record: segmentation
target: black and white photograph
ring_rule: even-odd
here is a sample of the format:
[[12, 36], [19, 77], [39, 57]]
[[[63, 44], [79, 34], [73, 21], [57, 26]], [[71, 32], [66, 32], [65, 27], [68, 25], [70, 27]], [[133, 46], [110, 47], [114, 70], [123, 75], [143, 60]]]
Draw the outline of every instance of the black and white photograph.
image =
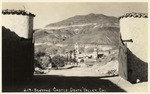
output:
[[2, 70], [1, 75], [2, 93], [17, 92], [22, 92], [31, 93], [35, 92], [39, 93], [54, 92], [63, 93], [72, 92], [76, 93], [81, 92], [81, 93], [86, 92], [92, 93], [101, 92], [143, 92], [148, 93], [148, 2], [87, 2], [89, 1], [81, 2], [23, 2], [1, 2], [2, 7], [1, 12], [1, 33], [2, 38], [1, 44], [2, 49], [1, 66]]

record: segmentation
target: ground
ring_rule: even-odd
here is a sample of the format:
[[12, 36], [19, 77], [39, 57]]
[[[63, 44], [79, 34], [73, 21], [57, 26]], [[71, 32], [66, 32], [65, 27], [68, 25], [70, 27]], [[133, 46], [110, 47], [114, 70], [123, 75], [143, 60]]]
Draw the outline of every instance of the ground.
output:
[[[119, 76], [110, 77], [107, 75], [101, 74], [98, 72], [93, 71], [95, 70], [91, 70], [91, 68], [86, 68], [88, 67], [84, 66], [84, 64], [79, 64], [81, 65], [69, 65], [63, 68], [61, 68], [57, 70], [50, 70], [49, 73], [48, 71], [46, 75], [52, 75], [52, 76], [56, 75], [68, 77], [98, 77], [99, 79], [99, 81], [103, 79], [103, 80], [107, 80], [118, 86], [124, 90], [124, 91], [131, 92], [144, 92], [148, 91], [148, 82], [144, 82], [140, 83], [132, 84], [129, 82], [125, 80]], [[95, 84], [97, 84], [96, 82]], [[80, 67], [81, 66], [83, 67]]]
[[68, 65], [62, 68], [60, 68], [57, 70], [53, 70], [45, 71], [46, 73], [46, 75], [53, 75], [68, 76], [77, 76], [82, 77], [87, 76], [92, 77], [90, 76], [96, 77], [100, 74], [97, 73], [92, 71], [89, 71], [89, 68], [83, 65], [83, 67], [80, 63], [80, 65]]
[[107, 76], [99, 75], [99, 73], [90, 70], [83, 65], [80, 68], [80, 65], [68, 65], [68, 66], [61, 68], [60, 68], [57, 70], [45, 70], [46, 74], [35, 74], [33, 80], [30, 82], [25, 83], [21, 85], [17, 85], [12, 87], [9, 87], [8, 91], [29, 92], [145, 92], [147, 91], [148, 83], [146, 82], [139, 83], [135, 84], [131, 84], [131, 83], [125, 80], [119, 76]]

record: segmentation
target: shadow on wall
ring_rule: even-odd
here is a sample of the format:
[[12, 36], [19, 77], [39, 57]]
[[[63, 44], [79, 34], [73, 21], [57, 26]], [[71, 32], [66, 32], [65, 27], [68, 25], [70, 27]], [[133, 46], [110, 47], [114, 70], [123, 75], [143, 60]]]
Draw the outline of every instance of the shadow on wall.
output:
[[6, 27], [2, 27], [2, 89], [3, 89], [9, 86], [9, 87], [13, 87], [13, 85], [18, 84], [22, 84], [20, 83], [28, 80], [32, 78], [34, 69], [33, 63], [34, 57], [34, 44], [32, 43], [32, 39], [25, 39], [18, 36], [17, 34], [10, 30], [5, 28]]
[[148, 81], [148, 63], [143, 61], [137, 57], [128, 49], [127, 50], [127, 57], [128, 65], [127, 63], [128, 67], [128, 80], [132, 83], [136, 83], [137, 79], [141, 80], [139, 81], [141, 82]]

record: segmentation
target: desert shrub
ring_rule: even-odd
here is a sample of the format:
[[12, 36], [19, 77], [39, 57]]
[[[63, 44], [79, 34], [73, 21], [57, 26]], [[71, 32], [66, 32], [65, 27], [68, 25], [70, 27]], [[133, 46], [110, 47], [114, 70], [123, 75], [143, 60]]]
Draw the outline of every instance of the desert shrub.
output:
[[51, 62], [51, 57], [48, 55], [46, 55], [40, 58], [42, 59], [41, 65], [43, 68], [47, 68]]
[[41, 63], [37, 60], [35, 58], [34, 63], [34, 67], [36, 68], [37, 67], [41, 69], [45, 69], [41, 66]]
[[62, 67], [66, 64], [64, 63], [68, 60], [64, 57], [59, 55], [57, 55], [52, 58], [52, 62], [58, 67]]
[[110, 70], [106, 73], [111, 76], [118, 75], [118, 73], [116, 69], [112, 69], [114, 70]]

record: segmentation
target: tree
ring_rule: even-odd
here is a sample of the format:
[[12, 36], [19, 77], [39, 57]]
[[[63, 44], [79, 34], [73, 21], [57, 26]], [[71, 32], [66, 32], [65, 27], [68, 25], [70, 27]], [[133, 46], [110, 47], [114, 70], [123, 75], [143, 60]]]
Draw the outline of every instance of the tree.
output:
[[67, 61], [67, 58], [64, 57], [59, 55], [57, 55], [52, 58], [52, 62], [58, 67], [63, 67], [64, 66], [66, 61]]
[[51, 57], [43, 52], [39, 52], [35, 53], [35, 63], [34, 61], [35, 65], [34, 63], [35, 67], [37, 67], [42, 69], [46, 69], [48, 66], [52, 61]]

